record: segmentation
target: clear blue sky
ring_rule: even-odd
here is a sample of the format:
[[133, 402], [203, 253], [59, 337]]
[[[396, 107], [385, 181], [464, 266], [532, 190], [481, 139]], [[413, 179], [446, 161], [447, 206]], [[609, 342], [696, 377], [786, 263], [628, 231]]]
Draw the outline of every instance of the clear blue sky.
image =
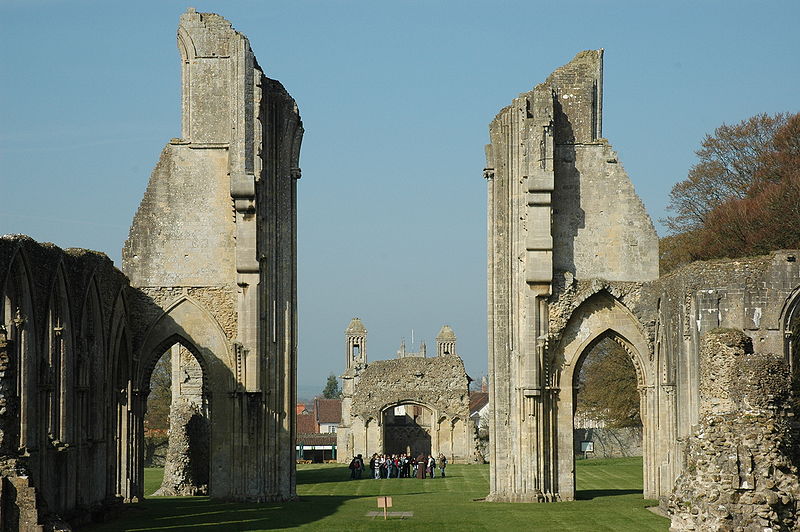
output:
[[481, 174], [488, 124], [497, 111], [584, 49], [605, 48], [604, 134], [614, 145], [654, 221], [663, 218], [670, 186], [685, 176], [702, 136], [724, 122], [733, 123], [759, 112], [799, 111], [800, 2], [672, 1], [649, 5], [645, 2], [423, 1], [263, 1], [233, 2], [0, 0], [0, 233], [26, 233], [41, 241], [105, 251], [116, 263], [131, 220], [163, 145], [180, 132], [179, 97], [180, 68], [174, 37], [179, 15], [189, 6], [222, 14], [247, 36], [266, 74], [283, 82], [299, 104], [306, 130], [301, 157], [303, 176], [299, 184], [300, 393], [307, 396], [322, 389], [328, 373], [341, 373], [344, 361], [343, 331], [352, 316], [360, 316], [369, 330], [368, 355], [373, 361], [394, 353], [402, 337], [427, 340], [430, 349], [440, 325], [450, 323], [459, 337], [458, 348], [474, 378], [486, 373], [485, 266], [485, 185]]

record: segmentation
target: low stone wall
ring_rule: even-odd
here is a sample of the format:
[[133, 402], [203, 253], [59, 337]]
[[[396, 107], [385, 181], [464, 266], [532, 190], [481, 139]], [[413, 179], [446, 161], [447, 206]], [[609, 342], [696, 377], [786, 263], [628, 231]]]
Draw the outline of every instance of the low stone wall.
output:
[[581, 451], [581, 441], [592, 441], [594, 445], [594, 453], [588, 453], [587, 458], [612, 458], [638, 456], [643, 456], [642, 443], [642, 427], [628, 427], [626, 428], [575, 428], [574, 433], [574, 447], [576, 457], [581, 457], [585, 454]]

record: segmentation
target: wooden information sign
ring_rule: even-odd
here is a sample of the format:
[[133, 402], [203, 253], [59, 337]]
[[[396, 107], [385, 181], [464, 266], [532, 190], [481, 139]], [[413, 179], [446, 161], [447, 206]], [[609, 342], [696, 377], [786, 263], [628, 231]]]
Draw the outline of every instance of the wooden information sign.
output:
[[387, 520], [387, 512], [388, 508], [392, 507], [393, 505], [392, 497], [385, 496], [377, 497], [378, 508], [383, 508], [384, 512], [384, 519]]

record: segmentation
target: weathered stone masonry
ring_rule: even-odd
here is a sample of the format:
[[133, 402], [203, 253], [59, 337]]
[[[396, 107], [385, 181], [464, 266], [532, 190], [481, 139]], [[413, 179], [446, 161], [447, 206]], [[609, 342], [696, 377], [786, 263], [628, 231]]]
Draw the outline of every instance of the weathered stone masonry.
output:
[[[143, 423], [151, 373], [158, 359], [171, 348], [181, 354], [194, 382], [176, 389], [192, 410], [208, 419], [210, 439], [205, 458], [208, 478], [177, 478], [177, 492], [186, 493], [207, 489], [212, 497], [253, 501], [280, 501], [295, 498], [294, 420], [296, 389], [296, 182], [303, 129], [296, 104], [280, 83], [264, 76], [245, 38], [219, 15], [189, 11], [180, 18], [178, 41], [182, 67], [183, 136], [167, 144], [154, 171], [123, 250], [123, 276], [104, 255], [84, 250], [63, 250], [19, 236], [0, 237], [0, 511], [0, 530], [38, 531], [63, 519], [81, 524], [121, 501], [138, 501], [143, 495]], [[187, 432], [183, 422], [178, 422], [176, 437]], [[170, 449], [178, 462], [183, 459], [177, 449]]]
[[599, 340], [608, 337], [619, 343], [630, 355], [637, 372], [643, 424], [644, 492], [647, 498], [667, 497], [683, 468], [685, 445], [699, 419], [700, 349], [702, 335], [719, 327], [740, 329], [753, 341], [755, 352], [779, 354], [790, 369], [795, 388], [800, 365], [800, 274], [796, 251], [780, 251], [764, 257], [693, 264], [658, 280], [657, 238], [649, 218], [608, 143], [601, 137], [602, 51], [586, 51], [502, 111], [491, 124], [487, 160], [489, 234], [488, 245], [488, 323], [492, 413], [490, 501], [563, 501], [574, 497], [573, 417], [576, 375], [585, 356]]
[[0, 240], [0, 443], [0, 530], [37, 531], [46, 523], [53, 524], [54, 514], [77, 523], [84, 522], [119, 497], [132, 498], [142, 490], [138, 479], [127, 476], [127, 465], [121, 459], [121, 448], [132, 445], [134, 440], [126, 420], [130, 405], [130, 377], [133, 361], [130, 356], [130, 330], [127, 308], [128, 281], [104, 254], [78, 249], [62, 250], [51, 244], [39, 244], [24, 236], [2, 236]]
[[133, 302], [133, 312], [139, 326], [133, 340], [134, 355], [140, 362], [134, 385], [144, 400], [153, 366], [163, 353], [178, 341], [195, 355], [203, 369], [211, 429], [209, 495], [242, 500], [285, 500], [295, 497], [293, 446], [296, 354], [296, 187], [300, 144], [303, 131], [296, 104], [279, 82], [267, 78], [257, 63], [246, 38], [219, 15], [190, 11], [182, 15], [178, 31], [178, 45], [182, 62], [182, 137], [167, 144], [154, 171], [123, 250], [123, 270], [142, 295]]
[[367, 330], [358, 318], [354, 318], [345, 332], [345, 346], [346, 370], [343, 376], [342, 420], [337, 432], [338, 460], [344, 464], [357, 454], [370, 457], [373, 453], [398, 454], [409, 451], [415, 454], [445, 454], [451, 463], [471, 463], [479, 459], [477, 452], [476, 426], [469, 416], [469, 380], [462, 361], [456, 352], [456, 337], [450, 326], [443, 326], [436, 340], [437, 356], [426, 359], [423, 348], [420, 353], [407, 353], [402, 347], [398, 354], [398, 359], [377, 361], [367, 364], [366, 347]]
[[792, 413], [792, 399], [789, 371], [781, 356], [752, 353], [752, 339], [735, 329], [714, 329], [703, 336], [700, 352], [700, 420], [686, 444], [686, 462], [668, 502], [668, 508], [672, 517], [671, 531], [695, 530], [720, 531], [736, 530], [758, 532], [765, 530], [782, 531], [797, 530], [800, 489], [796, 459], [797, 424]]
[[[550, 331], [551, 307], [558, 307], [558, 283], [600, 278], [613, 282], [647, 281], [658, 277], [657, 236], [650, 219], [608, 142], [602, 138], [602, 50], [581, 52], [569, 64], [556, 70], [545, 82], [517, 98], [491, 122], [485, 176], [488, 181], [488, 304], [490, 401], [493, 406], [490, 442], [491, 483], [489, 499], [507, 501], [537, 501], [573, 498], [571, 393], [574, 368], [586, 345], [559, 346]], [[597, 300], [598, 326], [615, 323], [629, 327], [633, 338], [624, 340], [645, 355], [648, 345], [632, 318], [611, 299]]]

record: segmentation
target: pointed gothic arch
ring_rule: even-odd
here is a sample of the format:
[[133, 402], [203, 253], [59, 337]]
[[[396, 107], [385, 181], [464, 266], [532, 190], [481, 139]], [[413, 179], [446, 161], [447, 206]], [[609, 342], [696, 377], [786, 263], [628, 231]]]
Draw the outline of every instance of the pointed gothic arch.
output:
[[109, 331], [109, 359], [107, 363], [107, 381], [112, 388], [111, 393], [112, 400], [106, 409], [107, 423], [106, 434], [113, 446], [108, 453], [107, 464], [107, 492], [114, 493], [124, 501], [128, 502], [136, 500], [137, 487], [141, 485], [141, 477], [137, 477], [133, 459], [135, 444], [131, 428], [134, 421], [133, 400], [134, 392], [131, 381], [133, 359], [132, 354], [131, 335], [127, 328], [128, 305], [122, 289], [114, 300]]
[[[219, 492], [224, 493], [232, 481], [231, 476], [238, 473], [230, 468], [213, 467], [213, 464], [224, 462], [214, 457], [229, 456], [232, 438], [236, 437], [232, 427], [236, 414], [228, 401], [215, 400], [235, 391], [242, 372], [242, 362], [232, 356], [227, 338], [217, 320], [204, 308], [190, 297], [184, 295], [168, 306], [147, 328], [138, 351], [140, 363], [133, 382], [140, 395], [139, 409], [143, 416], [151, 374], [159, 358], [173, 345], [178, 343], [187, 348], [199, 363], [203, 374], [203, 395], [211, 425], [215, 429], [210, 432], [209, 459], [212, 466], [209, 472], [208, 490], [211, 497]], [[138, 448], [140, 473], [143, 474], [143, 448]], [[136, 428], [138, 437], [143, 438], [144, 428], [142, 421]]]
[[74, 341], [75, 335], [69, 289], [62, 259], [55, 266], [45, 308], [44, 328], [41, 340], [42, 346], [38, 363], [38, 378], [40, 421], [37, 441], [40, 451], [36, 460], [42, 479], [42, 492], [57, 513], [74, 506], [77, 472], [71, 465], [66, 453], [74, 443], [75, 431], [74, 378], [75, 354]]
[[655, 377], [650, 358], [651, 349], [650, 344], [640, 322], [621, 301], [605, 290], [601, 290], [583, 301], [572, 313], [553, 352], [553, 385], [559, 390], [557, 408], [557, 444], [559, 491], [562, 499], [573, 500], [575, 493], [575, 454], [573, 437], [576, 385], [577, 374], [585, 357], [602, 339], [609, 338], [619, 344], [628, 354], [635, 368], [640, 400], [640, 414], [643, 425], [643, 473], [645, 498], [655, 493], [653, 445], [652, 440], [656, 427], [652, 406]]
[[19, 412], [19, 421], [15, 426], [5, 428], [11, 436], [3, 439], [13, 451], [35, 446], [36, 392], [36, 325], [30, 272], [23, 249], [18, 246], [15, 250], [4, 278], [5, 282], [2, 288], [2, 297], [0, 310], [2, 314], [0, 325], [4, 330], [10, 351], [9, 357], [16, 369], [13, 395], [16, 408]]
[[800, 385], [800, 286], [797, 286], [787, 299], [781, 313], [781, 325], [784, 342], [784, 353], [785, 359], [789, 366], [796, 394]]
[[105, 492], [105, 486], [101, 483], [91, 481], [96, 478], [102, 478], [106, 463], [106, 455], [109, 451], [105, 434], [107, 424], [106, 399], [109, 395], [106, 373], [107, 344], [104, 328], [105, 322], [96, 275], [92, 273], [84, 291], [80, 322], [78, 328], [75, 376], [76, 400], [76, 441], [79, 469], [93, 471], [91, 475], [82, 475], [79, 480], [78, 493], [78, 504], [83, 504], [102, 497]]

